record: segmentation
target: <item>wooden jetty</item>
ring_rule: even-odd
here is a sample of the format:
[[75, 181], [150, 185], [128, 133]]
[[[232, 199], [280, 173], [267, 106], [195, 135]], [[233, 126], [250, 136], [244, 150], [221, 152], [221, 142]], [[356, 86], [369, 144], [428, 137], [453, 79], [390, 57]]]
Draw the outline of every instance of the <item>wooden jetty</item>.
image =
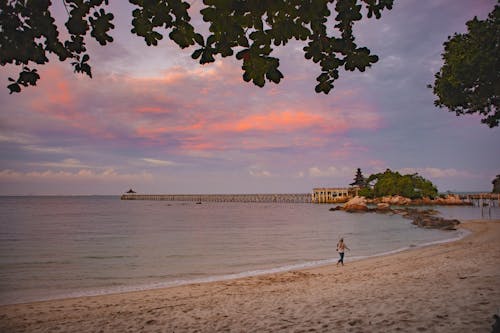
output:
[[[166, 201], [210, 202], [243, 202], [256, 203], [260, 202], [275, 203], [329, 203], [344, 202], [356, 194], [347, 189], [331, 189], [317, 188], [311, 193], [279, 194], [148, 194], [126, 193], [121, 196], [121, 200], [143, 200]], [[465, 203], [481, 207], [500, 207], [500, 194], [490, 193], [462, 193], [453, 195], [457, 196]]]
[[311, 193], [297, 193], [295, 194], [124, 194], [121, 196], [121, 200], [148, 200], [181, 201], [210, 202], [251, 202], [255, 203], [259, 202], [276, 203], [311, 203]]
[[457, 194], [459, 198], [465, 202], [467, 202], [475, 206], [485, 206], [483, 205], [499, 206], [500, 202], [500, 193], [460, 193], [462, 194]]
[[463, 194], [458, 194], [459, 198], [465, 202], [472, 204], [474, 206], [479, 207], [481, 213], [481, 217], [489, 216], [491, 219], [492, 211], [492, 207], [500, 207], [500, 193], [465, 193]]

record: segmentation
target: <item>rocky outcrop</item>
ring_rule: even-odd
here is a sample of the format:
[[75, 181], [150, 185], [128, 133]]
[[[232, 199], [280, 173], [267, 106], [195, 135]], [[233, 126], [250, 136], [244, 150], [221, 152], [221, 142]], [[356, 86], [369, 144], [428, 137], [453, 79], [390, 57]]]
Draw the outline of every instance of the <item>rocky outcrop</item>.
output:
[[444, 230], [456, 230], [456, 226], [461, 222], [455, 219], [447, 219], [440, 217], [427, 214], [423, 211], [419, 211], [419, 212], [411, 214], [407, 216], [413, 220], [412, 223], [420, 227], [427, 228], [439, 229]]
[[338, 206], [330, 209], [330, 211], [342, 210], [350, 213], [361, 212], [366, 212], [387, 213], [398, 214], [405, 218], [412, 220], [413, 224], [423, 228], [428, 228], [444, 230], [456, 230], [456, 226], [461, 222], [455, 219], [448, 219], [438, 216], [439, 212], [432, 209], [423, 209], [425, 210], [411, 208], [391, 209], [389, 203], [379, 203], [376, 208], [371, 209], [367, 207], [366, 201], [361, 197], [355, 197], [348, 202], [342, 207]]
[[443, 198], [439, 197], [439, 198], [434, 199], [434, 204], [439, 205], [463, 205], [464, 203], [459, 197], [458, 195], [447, 195]]
[[345, 203], [341, 209], [347, 212], [366, 212], [369, 210], [367, 206], [367, 201], [365, 197], [361, 197], [357, 196], [347, 201], [349, 202]]
[[411, 204], [412, 200], [402, 196], [396, 195], [394, 196], [390, 196], [382, 197], [381, 199], [381, 203], [386, 203], [392, 205], [398, 205], [400, 206], [407, 205]]
[[377, 211], [382, 212], [390, 212], [391, 210], [390, 204], [388, 203], [378, 203], [376, 209]]
[[419, 199], [412, 199], [397, 195], [393, 196], [387, 196], [370, 200], [369, 203], [377, 204], [382, 203], [386, 203], [392, 206], [406, 206], [437, 205], [470, 205], [470, 203], [465, 202], [457, 195], [450, 194], [443, 197], [440, 197], [433, 199], [426, 197]]
[[406, 209], [393, 210], [393, 212], [400, 215], [405, 218], [412, 220], [412, 224], [425, 228], [439, 229], [444, 230], [456, 230], [456, 226], [461, 222], [455, 219], [446, 219], [442, 217], [438, 216], [439, 212], [435, 210], [431, 209], [419, 210], [420, 209], [404, 208]]

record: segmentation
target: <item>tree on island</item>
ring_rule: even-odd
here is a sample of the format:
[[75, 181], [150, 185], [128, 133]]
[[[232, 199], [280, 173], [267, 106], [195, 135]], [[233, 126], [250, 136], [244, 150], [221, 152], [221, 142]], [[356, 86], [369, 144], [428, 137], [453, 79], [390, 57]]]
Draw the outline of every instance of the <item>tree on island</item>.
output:
[[394, 172], [388, 169], [383, 173], [379, 173], [368, 176], [367, 184], [373, 184], [359, 191], [359, 195], [371, 198], [398, 195], [412, 199], [417, 199], [425, 197], [428, 197], [432, 199], [438, 196], [438, 191], [436, 187], [433, 183], [417, 174], [418, 173], [412, 174], [402, 175], [398, 172]]
[[362, 173], [361, 169], [359, 167], [356, 172], [355, 178], [353, 183], [349, 184], [350, 186], [362, 188], [366, 187], [366, 180]]
[[500, 193], [500, 175], [497, 175], [495, 179], [492, 181], [493, 187], [492, 193]]
[[482, 116], [481, 122], [486, 124], [491, 128], [499, 126], [500, 117], [500, 6], [496, 5], [493, 11], [489, 14], [487, 19], [482, 21], [475, 17], [466, 23], [467, 27], [467, 33], [461, 34], [455, 34], [444, 43], [444, 52], [442, 56], [444, 63], [439, 72], [435, 74], [434, 86], [429, 85], [437, 97], [434, 104], [441, 108], [446, 107], [451, 112], [455, 112], [457, 116], [476, 113]]
[[[181, 0], [128, 0], [137, 7], [132, 12], [132, 33], [143, 38], [148, 46], [157, 44], [163, 37], [163, 33], [170, 31], [168, 37], [182, 49], [197, 45], [191, 56], [202, 64], [214, 62], [217, 55], [224, 57], [233, 56], [242, 62], [243, 79], [260, 87], [265, 85], [266, 80], [279, 83], [283, 76], [279, 69], [279, 59], [270, 55], [275, 47], [286, 44], [293, 39], [303, 41], [306, 45], [303, 49], [305, 58], [319, 64], [321, 71], [315, 91], [327, 94], [333, 87], [333, 83], [339, 76], [339, 69], [364, 71], [379, 59], [365, 47], [357, 47], [353, 33], [354, 22], [362, 20], [363, 6], [368, 18], [374, 16], [378, 19], [384, 9], [392, 10], [393, 0], [327, 0], [309, 1], [287, 0], [280, 1], [204, 0], [200, 13], [204, 21], [209, 23], [209, 34], [203, 37], [190, 23], [189, 3]], [[114, 15], [108, 11], [108, 0], [63, 0], [68, 16], [63, 34], [68, 39], [61, 39], [51, 11], [51, 0], [32, 1], [8, 0], [0, 2], [0, 62], [2, 66], [13, 64], [21, 70], [18, 79], [10, 78], [9, 93], [20, 92], [22, 87], [35, 85], [40, 76], [33, 64], [42, 65], [49, 62], [49, 54], [54, 54], [62, 61], [70, 60], [76, 73], [84, 73], [91, 77], [90, 55], [87, 51], [88, 34], [103, 46], [114, 41], [109, 33], [114, 27]], [[333, 28], [326, 25], [333, 12]]]

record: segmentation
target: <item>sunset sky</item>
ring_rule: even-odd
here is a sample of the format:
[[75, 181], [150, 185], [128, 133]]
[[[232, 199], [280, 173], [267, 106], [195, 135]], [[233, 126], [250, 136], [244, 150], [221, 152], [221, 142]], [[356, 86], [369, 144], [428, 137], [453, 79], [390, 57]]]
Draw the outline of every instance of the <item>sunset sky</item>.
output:
[[[321, 186], [343, 187], [351, 183], [357, 168], [361, 168], [365, 176], [390, 168], [404, 173], [418, 173], [432, 181], [440, 191], [492, 191], [491, 182], [500, 171], [500, 128], [490, 129], [476, 116], [458, 116], [433, 106], [434, 96], [426, 85], [434, 82], [434, 75], [442, 65], [443, 42], [453, 33], [466, 31], [465, 22], [475, 16], [484, 19], [497, 2], [492, 0], [396, 0], [392, 11], [384, 11], [380, 20], [366, 19], [355, 27], [356, 42], [367, 47], [381, 59], [364, 73], [343, 71], [329, 95], [314, 93], [319, 67], [304, 58], [301, 43], [294, 42], [273, 52], [280, 60], [280, 68], [285, 77], [279, 85], [268, 83], [262, 89], [242, 80], [241, 64], [234, 59], [220, 58], [213, 64], [201, 66], [189, 57], [193, 49], [182, 50], [166, 37], [158, 47], [148, 47], [142, 39], [130, 33], [132, 7], [124, 1], [114, 1], [112, 7], [115, 18], [114, 42], [104, 48], [93, 42], [89, 44], [93, 79], [73, 73], [71, 65], [53, 58], [49, 64], [38, 68], [41, 78], [37, 86], [24, 89], [22, 93], [9, 95], [7, 78], [16, 76], [16, 68], [2, 67], [0, 74], [0, 195], [55, 194], [120, 194], [131, 188], [141, 193], [303, 193]], [[66, 14], [59, 1], [53, 8], [62, 23]], [[193, 3], [193, 13], [200, 8], [201, 0]]]

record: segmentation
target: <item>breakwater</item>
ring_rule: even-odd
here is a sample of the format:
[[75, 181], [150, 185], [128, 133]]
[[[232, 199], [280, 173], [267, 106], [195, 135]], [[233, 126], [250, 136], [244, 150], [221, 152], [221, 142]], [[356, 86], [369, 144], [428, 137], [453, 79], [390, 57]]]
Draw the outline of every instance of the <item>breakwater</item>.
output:
[[121, 196], [121, 200], [147, 200], [180, 201], [209, 202], [245, 202], [290, 203], [312, 203], [312, 195], [309, 193], [297, 193], [295, 194], [124, 194]]

